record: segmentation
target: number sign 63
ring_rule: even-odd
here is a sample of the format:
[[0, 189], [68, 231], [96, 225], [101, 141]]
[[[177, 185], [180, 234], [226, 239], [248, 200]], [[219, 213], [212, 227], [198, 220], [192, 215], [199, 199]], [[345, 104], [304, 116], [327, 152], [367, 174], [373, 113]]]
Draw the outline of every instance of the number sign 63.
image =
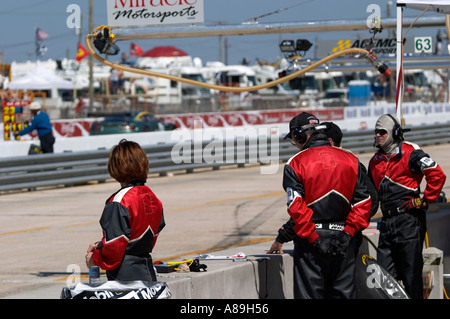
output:
[[432, 53], [432, 37], [430, 36], [426, 37], [415, 37], [414, 40], [415, 53]]

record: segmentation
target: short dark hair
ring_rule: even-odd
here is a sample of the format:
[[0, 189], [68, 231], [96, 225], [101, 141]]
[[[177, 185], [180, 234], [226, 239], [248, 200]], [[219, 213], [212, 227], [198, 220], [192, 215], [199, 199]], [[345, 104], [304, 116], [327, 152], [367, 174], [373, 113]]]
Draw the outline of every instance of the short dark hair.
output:
[[332, 139], [336, 146], [340, 147], [343, 135], [343, 134], [339, 126], [332, 122], [323, 122], [320, 124], [326, 126], [326, 128], [322, 130], [327, 137]]
[[108, 164], [108, 171], [111, 176], [120, 183], [128, 183], [136, 181], [141, 182], [146, 182], [149, 169], [149, 163], [145, 152], [138, 143], [124, 139], [122, 139], [117, 145], [113, 146], [110, 152]]

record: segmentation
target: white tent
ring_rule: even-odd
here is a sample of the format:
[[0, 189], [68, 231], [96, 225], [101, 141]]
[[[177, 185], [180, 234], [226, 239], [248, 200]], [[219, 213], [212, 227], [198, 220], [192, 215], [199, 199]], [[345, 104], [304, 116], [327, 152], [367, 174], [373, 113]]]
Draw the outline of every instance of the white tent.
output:
[[429, 11], [433, 11], [441, 13], [450, 14], [450, 1], [446, 0], [397, 0], [397, 6], [402, 6], [408, 8], [420, 10], [425, 10], [429, 6], [430, 6]]
[[403, 66], [403, 43], [402, 39], [404, 35], [402, 34], [403, 14], [403, 8], [409, 8], [423, 11], [418, 17], [418, 18], [427, 11], [434, 11], [440, 13], [447, 14], [446, 19], [447, 32], [449, 32], [449, 26], [448, 26], [450, 10], [450, 0], [397, 0], [397, 59], [396, 64], [397, 68], [396, 75], [397, 90], [396, 111], [398, 117], [403, 120], [402, 112], [401, 108], [403, 91], [403, 82], [402, 78]]
[[53, 72], [38, 65], [35, 69], [19, 79], [15, 79], [9, 83], [8, 88], [15, 90], [50, 90], [54, 88], [59, 89], [73, 89], [74, 87], [73, 83], [60, 77]]

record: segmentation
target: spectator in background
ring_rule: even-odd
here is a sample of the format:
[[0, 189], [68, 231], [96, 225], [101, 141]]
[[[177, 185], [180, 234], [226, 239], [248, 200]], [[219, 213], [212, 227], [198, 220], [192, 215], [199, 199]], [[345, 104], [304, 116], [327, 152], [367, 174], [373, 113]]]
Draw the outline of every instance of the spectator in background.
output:
[[40, 141], [40, 148], [43, 153], [53, 153], [53, 146], [55, 142], [55, 139], [53, 135], [53, 131], [51, 123], [48, 114], [42, 110], [41, 104], [37, 102], [32, 102], [29, 107], [33, 117], [30, 124], [25, 128], [17, 133], [17, 136], [22, 136], [30, 133], [35, 130], [37, 131], [38, 137]]

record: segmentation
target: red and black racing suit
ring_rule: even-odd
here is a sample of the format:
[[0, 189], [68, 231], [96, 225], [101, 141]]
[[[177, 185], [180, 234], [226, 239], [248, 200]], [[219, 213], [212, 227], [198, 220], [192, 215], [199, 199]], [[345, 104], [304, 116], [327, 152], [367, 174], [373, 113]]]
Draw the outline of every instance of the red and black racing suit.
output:
[[[276, 239], [276, 241], [283, 244], [293, 240], [297, 235], [294, 230], [295, 223], [292, 218], [288, 218], [290, 219], [278, 229], [278, 233]], [[372, 202], [370, 217], [372, 217], [377, 213], [379, 205], [378, 200], [378, 193], [368, 175], [365, 181], [371, 196]], [[355, 248], [357, 248], [357, 254], [358, 254], [360, 246], [362, 242], [362, 232], [360, 231], [354, 234], [358, 237], [358, 242]], [[365, 167], [364, 168], [365, 175], [368, 173]]]
[[423, 298], [422, 277], [423, 262], [422, 253], [423, 244], [426, 231], [426, 209], [409, 208], [407, 204], [413, 198], [420, 197], [420, 185], [424, 176], [427, 183], [423, 197], [427, 204], [433, 203], [439, 196], [445, 183], [446, 177], [439, 165], [415, 144], [401, 141], [397, 153], [388, 158], [381, 149], [373, 156], [369, 163], [369, 175], [378, 191], [380, 204], [383, 216], [380, 226], [380, 235], [377, 253], [377, 262], [405, 285], [405, 289], [411, 298]]
[[152, 259], [150, 255], [155, 244], [158, 235], [165, 225], [162, 204], [152, 191], [142, 183], [133, 183], [122, 188], [107, 200], [100, 221], [103, 232], [103, 238], [93, 254], [93, 260], [95, 264], [106, 271], [108, 280], [131, 281], [138, 280], [150, 282], [156, 280]]
[[353, 236], [344, 256], [335, 256], [321, 253], [314, 244], [318, 238], [326, 242], [330, 242], [336, 239], [338, 233], [344, 231], [351, 236], [368, 226], [372, 202], [367, 183], [364, 166], [360, 163], [357, 157], [350, 152], [330, 145], [325, 135], [319, 134], [311, 137], [301, 151], [287, 162], [284, 169], [283, 186], [288, 196], [288, 212], [295, 224], [294, 229], [297, 235], [294, 239], [294, 298], [355, 298], [354, 271], [356, 255], [355, 242]]

